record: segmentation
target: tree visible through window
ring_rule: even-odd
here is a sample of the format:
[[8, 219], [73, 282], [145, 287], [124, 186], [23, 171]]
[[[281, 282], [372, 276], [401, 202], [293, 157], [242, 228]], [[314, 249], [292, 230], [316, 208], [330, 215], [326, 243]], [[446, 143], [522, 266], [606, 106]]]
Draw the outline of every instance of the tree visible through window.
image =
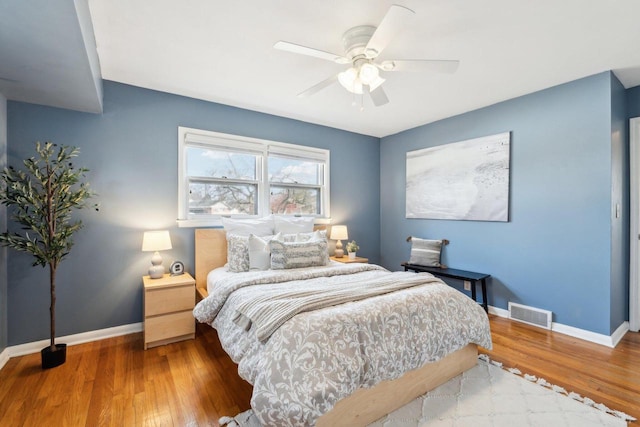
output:
[[188, 207], [190, 215], [219, 215], [242, 214], [253, 215], [257, 214], [257, 168], [258, 156], [254, 154], [237, 153], [211, 148], [206, 148], [195, 146], [186, 146], [187, 170], [189, 185]]
[[315, 148], [235, 136], [179, 127], [179, 218], [183, 225], [190, 225], [189, 221], [198, 221], [198, 225], [205, 221], [216, 221], [222, 216], [262, 216], [270, 214], [307, 215], [328, 218], [329, 184], [328, 172], [329, 151]]
[[293, 159], [271, 155], [268, 160], [269, 168], [270, 202], [270, 211], [274, 214], [297, 214], [314, 215], [320, 213], [321, 200], [320, 202], [324, 163], [316, 161]]

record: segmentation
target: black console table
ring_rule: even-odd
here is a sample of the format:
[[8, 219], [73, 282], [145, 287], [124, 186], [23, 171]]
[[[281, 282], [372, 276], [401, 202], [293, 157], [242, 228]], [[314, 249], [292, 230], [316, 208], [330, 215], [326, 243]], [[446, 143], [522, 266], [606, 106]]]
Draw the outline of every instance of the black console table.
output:
[[443, 268], [422, 266], [417, 264], [410, 264], [406, 262], [401, 264], [406, 272], [410, 270], [417, 272], [427, 272], [439, 277], [451, 278], [471, 282], [471, 291], [472, 299], [477, 302], [476, 293], [476, 285], [480, 281], [483, 300], [481, 304], [486, 312], [488, 313], [487, 295], [486, 286], [486, 279], [492, 276], [487, 274], [449, 268]]

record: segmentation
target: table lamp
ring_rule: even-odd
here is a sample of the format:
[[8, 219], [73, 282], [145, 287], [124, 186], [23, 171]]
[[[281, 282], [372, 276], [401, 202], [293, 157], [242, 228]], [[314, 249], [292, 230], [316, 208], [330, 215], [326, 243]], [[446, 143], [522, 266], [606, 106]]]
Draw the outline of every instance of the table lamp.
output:
[[144, 232], [143, 238], [142, 251], [150, 251], [154, 252], [151, 261], [152, 265], [149, 269], [148, 273], [151, 279], [155, 279], [162, 278], [164, 274], [164, 267], [162, 264], [162, 258], [159, 253], [159, 251], [172, 249], [172, 246], [170, 238], [169, 231], [165, 230], [161, 230], [159, 231], [148, 231]]
[[338, 258], [343, 258], [344, 254], [343, 246], [341, 240], [348, 240], [348, 235], [347, 226], [343, 225], [336, 225], [331, 227], [330, 239], [337, 240], [336, 247], [334, 252], [334, 256]]

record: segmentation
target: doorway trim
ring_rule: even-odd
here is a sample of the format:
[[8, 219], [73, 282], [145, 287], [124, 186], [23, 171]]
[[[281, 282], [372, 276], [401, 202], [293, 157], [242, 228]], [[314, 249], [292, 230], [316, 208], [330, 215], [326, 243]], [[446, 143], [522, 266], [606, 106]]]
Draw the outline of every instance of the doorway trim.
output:
[[630, 330], [637, 332], [640, 328], [640, 116], [629, 120], [630, 134], [630, 214], [631, 218], [630, 225], [630, 247], [629, 314]]

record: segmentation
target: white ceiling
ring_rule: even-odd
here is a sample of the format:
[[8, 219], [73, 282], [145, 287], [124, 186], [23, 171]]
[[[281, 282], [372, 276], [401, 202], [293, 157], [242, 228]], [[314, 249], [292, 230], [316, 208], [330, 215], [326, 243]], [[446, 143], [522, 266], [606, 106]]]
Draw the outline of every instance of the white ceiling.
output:
[[[137, 86], [193, 97], [380, 137], [611, 69], [626, 87], [640, 86], [640, 0], [388, 0], [186, 0], [88, 0], [100, 65], [102, 78]], [[353, 96], [336, 83], [309, 98], [297, 98], [298, 93], [344, 69], [344, 65], [272, 49], [279, 39], [343, 55], [342, 33], [359, 24], [377, 25], [394, 2], [415, 10], [415, 18], [389, 45], [379, 59], [460, 59], [460, 67], [454, 75], [404, 72], [387, 73], [383, 87], [391, 102], [375, 108], [366, 97], [363, 111], [352, 106]], [[37, 58], [29, 50], [25, 34], [10, 58], [19, 76], [35, 86], [50, 87], [51, 64], [61, 54], [80, 47], [63, 44], [55, 36], [41, 42]], [[52, 24], [66, 19], [51, 11], [25, 7], [35, 1], [9, 0], [16, 7], [29, 10], [18, 21], [43, 12]], [[22, 100], [19, 94], [7, 90], [8, 82], [0, 80], [0, 91], [10, 99]], [[31, 58], [33, 70], [20, 69], [20, 53]], [[0, 31], [0, 58], [5, 58], [2, 45], [18, 43], [10, 41]], [[0, 77], [15, 78], [7, 70], [0, 59]], [[0, 29], [7, 18], [0, 5]], [[77, 55], [86, 64], [87, 51]], [[40, 0], [36, 3], [61, 3]], [[56, 105], [45, 99], [42, 104]], [[76, 6], [87, 0], [75, 0]]]

